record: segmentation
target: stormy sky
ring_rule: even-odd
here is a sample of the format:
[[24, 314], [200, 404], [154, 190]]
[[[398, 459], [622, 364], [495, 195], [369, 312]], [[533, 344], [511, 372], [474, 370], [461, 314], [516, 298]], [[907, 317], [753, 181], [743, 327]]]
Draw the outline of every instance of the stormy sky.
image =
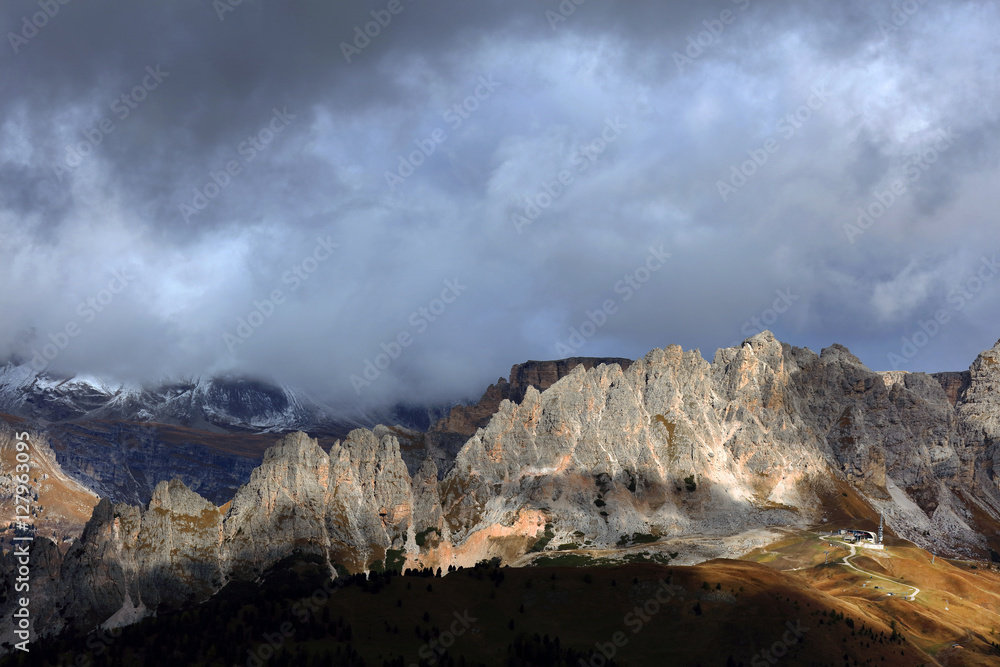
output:
[[707, 356], [768, 327], [783, 341], [815, 350], [841, 342], [875, 370], [961, 370], [1000, 337], [998, 122], [1000, 114], [1000, 9], [990, 1], [818, 2], [610, 0], [290, 2], [239, 0], [160, 3], [8, 0], [0, 10], [0, 358], [32, 359], [52, 372], [104, 374], [128, 381], [237, 371], [299, 385], [328, 402], [434, 401], [473, 396], [519, 361], [574, 356], [637, 356], [674, 342]]

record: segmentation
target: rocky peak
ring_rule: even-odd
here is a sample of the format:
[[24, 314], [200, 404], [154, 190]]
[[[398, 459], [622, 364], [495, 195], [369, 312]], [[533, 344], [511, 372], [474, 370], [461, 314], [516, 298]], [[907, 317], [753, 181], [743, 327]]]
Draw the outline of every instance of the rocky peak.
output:
[[632, 360], [621, 358], [607, 358], [574, 357], [565, 359], [550, 361], [530, 361], [512, 366], [510, 374], [510, 383], [509, 399], [519, 404], [530, 386], [540, 391], [547, 389], [571, 372], [578, 366], [582, 365], [585, 370], [589, 370], [602, 364], [617, 364], [625, 370], [632, 364]]
[[487, 389], [477, 404], [470, 406], [455, 406], [447, 417], [441, 420], [433, 427], [431, 431], [456, 433], [468, 437], [486, 425], [503, 400], [510, 400], [515, 403], [522, 402], [528, 389], [532, 387], [540, 391], [547, 389], [581, 365], [585, 371], [602, 364], [617, 364], [625, 370], [632, 364], [632, 360], [621, 358], [605, 358], [575, 357], [561, 360], [547, 361], [529, 361], [512, 366], [508, 380], [501, 378]]
[[[974, 440], [981, 434], [995, 449], [1000, 449], [1000, 341], [992, 348], [982, 352], [969, 368], [969, 383], [957, 408]], [[1000, 479], [1000, 451], [990, 453], [989, 469], [992, 478], [994, 468]]]
[[901, 385], [905, 386], [905, 381], [909, 371], [883, 371], [878, 373], [887, 388], [891, 388], [897, 385]]
[[108, 498], [102, 498], [94, 508], [90, 519], [85, 526], [81, 536], [81, 542], [85, 542], [92, 541], [95, 531], [97, 531], [103, 526], [111, 522], [114, 516], [114, 505]]
[[772, 347], [776, 345], [780, 348], [781, 344], [770, 330], [764, 330], [744, 340], [740, 347], [743, 347], [748, 345], [752, 348], [759, 349], [766, 347]]
[[276, 459], [281, 459], [288, 463], [296, 462], [305, 465], [309, 465], [317, 460], [317, 457], [326, 455], [318, 445], [318, 441], [309, 437], [306, 433], [299, 431], [288, 434], [280, 439], [276, 444], [265, 451], [262, 461], [266, 462]]
[[[553, 361], [530, 361], [512, 366], [509, 381], [501, 378], [484, 392], [478, 403], [468, 406], [455, 406], [446, 417], [438, 421], [428, 432], [423, 439], [428, 456], [433, 459], [441, 475], [446, 474], [453, 464], [459, 451], [469, 438], [488, 424], [505, 399], [517, 404], [521, 403], [530, 389], [544, 391], [580, 366], [585, 370], [604, 364], [617, 364], [624, 369], [634, 363], [629, 359], [579, 357]], [[418, 464], [410, 468], [415, 471]]]
[[176, 479], [162, 482], [156, 486], [147, 508], [149, 510], [160, 509], [175, 514], [191, 516], [199, 516], [206, 511], [215, 511], [215, 506], [210, 502], [195, 492], [191, 490], [180, 480]]
[[[80, 538], [63, 557], [52, 544], [51, 557], [38, 567], [32, 589], [47, 610], [39, 614], [39, 626], [58, 632], [67, 624], [84, 629], [137, 616], [136, 609], [163, 609], [206, 598], [232, 579], [250, 580], [294, 550], [316, 554], [357, 572], [386, 559], [391, 548], [402, 554], [413, 547], [413, 487], [394, 436], [357, 429], [342, 443], [335, 443], [329, 456], [306, 433], [290, 433], [270, 448], [248, 482], [239, 489], [225, 514], [178, 480], [158, 483], [146, 507], [99, 501]], [[419, 489], [432, 527], [441, 529], [434, 463], [426, 462]]]
[[850, 350], [844, 346], [839, 344], [834, 344], [829, 347], [821, 349], [820, 360], [825, 363], [838, 363], [859, 366], [864, 366], [863, 362], [850, 352]]
[[1000, 340], [991, 349], [983, 351], [971, 365], [970, 369], [974, 377], [989, 374], [996, 374], [1000, 369]]
[[731, 348], [721, 348], [716, 351], [714, 363], [723, 365], [731, 363], [738, 358], [744, 360], [748, 358], [773, 363], [782, 356], [784, 351], [782, 343], [776, 339], [771, 331], [766, 330], [744, 340], [739, 346]]

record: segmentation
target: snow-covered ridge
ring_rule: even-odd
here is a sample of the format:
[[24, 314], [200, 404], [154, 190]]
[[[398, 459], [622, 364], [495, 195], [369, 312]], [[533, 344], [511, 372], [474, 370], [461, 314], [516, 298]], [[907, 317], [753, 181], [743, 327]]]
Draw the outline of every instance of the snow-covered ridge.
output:
[[284, 432], [298, 430], [332, 430], [345, 433], [352, 428], [371, 427], [378, 423], [401, 426], [422, 431], [446, 414], [451, 405], [421, 406], [388, 405], [379, 407], [341, 406], [333, 408], [300, 389], [286, 384], [232, 375], [194, 378], [166, 378], [148, 385], [115, 381], [97, 376], [83, 374], [68, 378], [35, 371], [29, 363], [0, 362], [0, 413], [11, 414], [38, 422], [54, 423], [92, 419], [151, 422], [189, 427], [207, 431]]
[[0, 411], [31, 419], [52, 422], [86, 419], [116, 419], [134, 421], [149, 421], [208, 429], [268, 431], [281, 431], [316, 426], [335, 419], [330, 410], [301, 391], [288, 386], [239, 377], [215, 377], [184, 379], [166, 379], [149, 386], [117, 382], [91, 375], [62, 378], [36, 372], [30, 365], [8, 362], [0, 367]]

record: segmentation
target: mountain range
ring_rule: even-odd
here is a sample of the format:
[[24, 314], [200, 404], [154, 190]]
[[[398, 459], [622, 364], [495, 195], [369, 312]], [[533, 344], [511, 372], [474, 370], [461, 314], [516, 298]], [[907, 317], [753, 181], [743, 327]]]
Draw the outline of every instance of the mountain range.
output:
[[408, 430], [424, 431], [446, 413], [449, 406], [417, 406], [397, 405], [363, 409], [353, 406], [337, 410], [288, 385], [246, 377], [229, 376], [166, 380], [150, 385], [131, 384], [93, 376], [62, 377], [36, 370], [29, 364], [12, 359], [0, 366], [0, 414], [26, 420], [42, 430], [64, 471], [95, 492], [118, 502], [147, 503], [158, 481], [179, 478], [214, 502], [225, 502], [246, 479], [274, 438], [267, 435], [303, 430], [319, 436], [327, 447], [337, 438], [343, 438], [353, 429], [387, 422]]
[[[488, 389], [477, 404], [458, 406], [424, 432], [395, 424], [353, 429], [343, 437], [303, 432], [254, 434], [244, 454], [275, 440], [227, 498], [205, 496], [180, 479], [159, 479], [144, 503], [100, 500], [78, 538], [60, 544], [40, 536], [33, 550], [32, 590], [42, 612], [35, 625], [45, 634], [133, 622], [147, 615], [207, 599], [231, 582], [252, 581], [290, 554], [307, 554], [341, 571], [361, 572], [394, 567], [447, 569], [495, 558], [514, 566], [527, 565], [553, 551], [570, 551], [596, 563], [641, 551], [658, 560], [683, 565], [739, 555], [774, 541], [781, 532], [845, 520], [872, 530], [883, 516], [887, 533], [944, 556], [991, 560], [1000, 548], [1000, 487], [996, 477], [1000, 424], [1000, 343], [979, 355], [966, 372], [933, 374], [872, 371], [840, 344], [816, 352], [782, 343], [765, 331], [706, 360], [699, 352], [669, 345], [635, 361], [582, 359], [523, 364]], [[47, 446], [76, 424], [38, 425], [16, 415], [0, 433], [0, 448], [10, 445], [15, 420]], [[89, 487], [82, 460], [65, 476]], [[57, 468], [73, 457], [52, 444]], [[7, 554], [1, 567], [9, 577], [16, 564]], [[41, 409], [35, 401], [23, 401], [19, 411]], [[230, 446], [252, 436], [228, 433]], [[261, 423], [244, 410], [241, 423]], [[98, 422], [96, 404], [88, 418]]]
[[214, 433], [250, 432], [254, 433], [285, 432], [297, 429], [335, 432], [388, 420], [405, 426], [424, 430], [447, 409], [441, 406], [416, 406], [396, 405], [378, 409], [364, 409], [353, 406], [338, 410], [324, 404], [303, 391], [285, 384], [243, 376], [228, 375], [199, 378], [167, 379], [148, 385], [123, 382], [87, 375], [62, 377], [34, 369], [30, 364], [10, 359], [0, 367], [0, 411], [45, 423], [61, 423], [98, 420], [154, 423], [186, 427]]

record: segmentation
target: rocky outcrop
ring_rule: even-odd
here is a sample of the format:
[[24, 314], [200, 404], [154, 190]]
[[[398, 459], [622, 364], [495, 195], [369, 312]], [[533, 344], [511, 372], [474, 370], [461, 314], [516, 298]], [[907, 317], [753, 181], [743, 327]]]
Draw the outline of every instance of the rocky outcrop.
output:
[[[884, 511], [891, 530], [918, 543], [959, 553], [981, 555], [1000, 522], [994, 471], [998, 366], [994, 352], [985, 352], [975, 364], [958, 411], [939, 379], [920, 373], [882, 374], [870, 370], [845, 348], [836, 344], [817, 354], [782, 344], [766, 331], [733, 348], [718, 351], [712, 364], [676, 346], [655, 350], [626, 368], [614, 364], [575, 370], [542, 393], [529, 389], [520, 405], [504, 400], [488, 425], [469, 439], [441, 486], [443, 511], [454, 544], [475, 543], [477, 533], [520, 523], [550, 524], [556, 540], [608, 546], [633, 533], [673, 536], [689, 533], [724, 535], [759, 526], [810, 523], [825, 513], [839, 481], [849, 482], [871, 508], [872, 517]], [[509, 555], [511, 548], [500, 536], [490, 535], [493, 552], [479, 555]], [[446, 557], [461, 558], [453, 544]]]
[[[223, 582], [219, 558], [221, 516], [216, 507], [185, 487], [180, 481], [160, 483], [146, 509], [101, 500], [81, 536], [63, 555], [52, 541], [40, 538], [31, 545], [31, 590], [36, 616], [34, 628], [44, 628], [46, 634], [55, 634], [67, 628], [92, 628], [109, 620], [134, 601], [144, 609], [168, 608], [203, 599], [217, 590]], [[12, 567], [12, 561], [5, 558], [5, 568]]]
[[330, 461], [318, 444], [303, 433], [296, 433], [285, 437], [265, 453], [263, 462], [252, 474], [248, 483], [238, 490], [228, 510], [223, 527], [223, 557], [228, 570], [243, 578], [250, 577], [287, 553], [290, 548], [313, 552], [322, 550], [328, 540], [324, 518], [328, 492], [331, 486]]
[[964, 448], [962, 452], [963, 476], [967, 488], [975, 494], [975, 500], [989, 507], [989, 511], [1000, 512], [1000, 501], [996, 498], [1000, 492], [1000, 340], [994, 347], [980, 354], [970, 368], [970, 381], [957, 408], [963, 439]]
[[[33, 600], [46, 601], [35, 625], [55, 634], [68, 626], [90, 629], [101, 623], [115, 624], [157, 609], [172, 608], [210, 596], [230, 580], [252, 580], [271, 565], [296, 551], [317, 554], [351, 571], [363, 571], [386, 560], [394, 549], [401, 559], [408, 545], [414, 550], [413, 485], [401, 457], [397, 440], [383, 428], [372, 431], [357, 429], [343, 442], [335, 443], [328, 454], [304, 433], [289, 434], [266, 452], [263, 461], [224, 512], [177, 480], [158, 483], [146, 507], [100, 501], [80, 538], [62, 555], [51, 541], [39, 538], [33, 551]], [[420, 496], [431, 522], [435, 518], [436, 471], [429, 467]], [[15, 565], [8, 553], [2, 569], [9, 570]]]
[[[442, 477], [450, 470], [459, 451], [466, 441], [480, 429], [486, 427], [504, 399], [520, 404], [529, 389], [545, 390], [580, 366], [587, 370], [603, 364], [616, 363], [625, 369], [633, 362], [627, 359], [579, 357], [554, 361], [530, 361], [512, 366], [508, 380], [501, 378], [487, 389], [476, 404], [454, 406], [446, 417], [435, 423], [426, 434], [417, 439], [427, 456], [433, 459]], [[413, 473], [419, 464], [415, 462], [410, 468]]]
[[968, 388], [971, 383], [971, 373], [968, 371], [960, 372], [943, 372], [930, 374], [940, 383], [951, 403], [955, 406], [964, 397], [964, 393]]
[[249, 483], [238, 491], [225, 517], [223, 528], [223, 567], [233, 575], [242, 578], [254, 575], [289, 553], [290, 549], [322, 555], [352, 571], [365, 570], [373, 563], [385, 560], [389, 548], [403, 551], [412, 519], [413, 498], [410, 478], [400, 455], [398, 441], [390, 434], [359, 429], [351, 432], [346, 442], [336, 442], [327, 455], [315, 441], [302, 433], [290, 434], [268, 451], [262, 464], [252, 475]]
[[330, 452], [331, 471], [336, 484], [329, 498], [327, 520], [335, 548], [331, 556], [354, 571], [366, 569], [371, 563], [385, 559], [388, 549], [402, 551], [411, 528], [413, 500], [410, 477], [402, 460], [397, 439], [390, 434], [360, 430], [353, 431], [343, 445], [335, 445]]
[[[771, 339], [758, 341], [708, 363], [695, 351], [685, 352], [676, 346], [654, 351], [624, 369], [618, 364], [602, 365], [587, 371], [580, 366], [542, 394], [530, 388], [519, 406], [505, 401], [489, 424], [470, 439], [441, 487], [448, 528], [458, 541], [496, 524], [511, 525], [540, 513], [564, 542], [575, 533], [598, 545], [610, 546], [634, 533], [668, 536], [691, 532], [732, 534], [750, 526], [795, 523], [800, 519], [782, 505], [812, 510], [819, 503], [805, 479], [821, 479], [828, 465], [819, 451], [775, 444], [773, 420], [790, 429], [801, 428], [783, 408], [782, 346]], [[786, 437], [790, 445], [798, 440], [793, 433]]]
[[533, 388], [539, 391], [544, 391], [580, 366], [585, 370], [589, 370], [603, 364], [606, 365], [617, 364], [623, 369], [627, 369], [634, 361], [622, 358], [573, 357], [566, 359], [551, 361], [530, 361], [512, 366], [509, 382], [511, 392], [507, 398], [516, 403], [521, 403], [529, 388]]

